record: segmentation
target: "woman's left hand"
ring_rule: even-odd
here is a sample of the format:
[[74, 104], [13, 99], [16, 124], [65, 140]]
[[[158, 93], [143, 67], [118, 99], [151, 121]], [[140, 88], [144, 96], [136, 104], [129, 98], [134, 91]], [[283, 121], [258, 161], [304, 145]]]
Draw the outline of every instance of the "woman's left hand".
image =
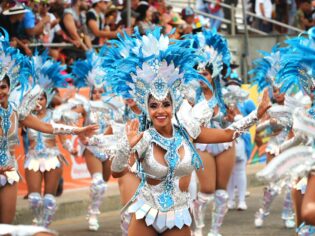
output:
[[257, 115], [258, 119], [261, 119], [265, 113], [271, 106], [270, 97], [269, 99], [268, 89], [265, 89], [263, 93], [262, 101], [260, 103], [257, 111]]
[[83, 127], [79, 127], [74, 130], [74, 134], [78, 135], [80, 134], [81, 136], [90, 137], [94, 135], [99, 128], [99, 126], [97, 125], [88, 125], [90, 126]]

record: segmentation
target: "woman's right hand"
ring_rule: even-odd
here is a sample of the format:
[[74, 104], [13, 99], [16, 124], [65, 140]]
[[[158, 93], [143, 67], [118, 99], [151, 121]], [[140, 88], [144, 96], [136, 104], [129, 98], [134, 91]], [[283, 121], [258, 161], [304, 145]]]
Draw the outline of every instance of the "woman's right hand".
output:
[[126, 134], [130, 147], [133, 148], [140, 140], [143, 136], [143, 132], [139, 133], [139, 121], [136, 119], [134, 119], [127, 123], [125, 129]]
[[9, 166], [7, 167], [0, 167], [0, 175], [5, 175], [5, 172], [10, 171], [14, 170], [13, 169], [13, 167]]

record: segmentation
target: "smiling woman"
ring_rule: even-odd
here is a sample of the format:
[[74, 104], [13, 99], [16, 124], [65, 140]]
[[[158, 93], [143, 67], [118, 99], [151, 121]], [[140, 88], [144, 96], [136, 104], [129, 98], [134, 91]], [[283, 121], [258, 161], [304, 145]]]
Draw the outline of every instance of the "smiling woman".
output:
[[167, 96], [163, 101], [159, 101], [157, 100], [151, 95], [149, 98], [148, 106], [149, 116], [154, 126], [158, 129], [160, 133], [163, 133], [163, 130], [167, 129], [171, 132], [171, 125], [172, 125], [171, 121], [173, 113], [172, 102], [170, 96]]
[[[112, 172], [116, 174], [125, 172], [129, 165], [129, 159], [136, 158], [138, 174], [141, 178], [141, 182], [135, 194], [124, 208], [124, 212], [131, 214], [128, 231], [128, 235], [190, 235], [190, 227], [192, 223], [192, 218], [190, 212], [190, 196], [187, 191], [191, 174], [194, 169], [202, 168], [202, 162], [194, 147], [193, 142], [206, 143], [228, 142], [233, 140], [237, 135], [256, 121], [268, 108], [268, 101], [266, 96], [258, 111], [226, 130], [206, 128], [201, 127], [201, 122], [208, 114], [207, 103], [198, 104], [198, 110], [193, 110], [188, 103], [183, 100], [182, 91], [183, 82], [199, 79], [208, 84], [210, 83], [193, 68], [197, 57], [193, 49], [184, 47], [179, 42], [170, 42], [169, 36], [161, 35], [161, 28], [157, 28], [143, 36], [136, 32], [136, 39], [132, 38], [127, 35], [118, 42], [114, 40], [110, 55], [105, 55], [105, 62], [115, 61], [115, 64], [105, 64], [112, 77], [108, 85], [119, 95], [127, 99], [132, 98], [151, 123], [151, 126], [142, 132], [139, 132], [140, 123], [138, 119], [127, 122], [124, 132], [119, 132], [118, 140], [111, 145], [106, 144], [106, 137], [102, 138], [112, 160]], [[102, 146], [102, 141], [97, 144]], [[195, 116], [198, 111], [199, 116]]]

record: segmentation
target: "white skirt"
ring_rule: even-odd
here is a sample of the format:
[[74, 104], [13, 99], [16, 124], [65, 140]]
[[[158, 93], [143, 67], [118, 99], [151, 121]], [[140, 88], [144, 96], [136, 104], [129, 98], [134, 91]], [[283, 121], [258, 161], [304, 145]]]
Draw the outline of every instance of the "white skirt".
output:
[[175, 227], [181, 230], [184, 225], [189, 226], [192, 224], [192, 218], [189, 209], [191, 203], [191, 199], [188, 192], [182, 192], [179, 188], [177, 180], [173, 194], [174, 200], [174, 206], [170, 209], [166, 211], [160, 210], [157, 201], [158, 196], [163, 192], [163, 182], [155, 186], [145, 183], [139, 194], [134, 201], [130, 201], [124, 208], [129, 214], [134, 214], [137, 220], [143, 219], [146, 223], [147, 226], [151, 226], [160, 234], [166, 231]]
[[21, 177], [17, 170], [14, 169], [10, 171], [6, 171], [3, 175], [0, 175], [0, 187], [2, 187], [6, 185], [6, 184], [10, 184], [11, 185], [20, 181]]
[[227, 150], [232, 147], [233, 143], [234, 142], [224, 142], [226, 143], [210, 144], [203, 144], [197, 143], [196, 145], [196, 149], [202, 151], [206, 151], [214, 156], [216, 156]]
[[24, 164], [24, 168], [30, 170], [43, 172], [52, 170], [61, 167], [61, 160], [63, 160], [64, 159], [57, 148], [53, 148], [45, 150], [45, 152], [38, 153], [34, 150], [30, 150], [28, 154], [26, 155], [26, 159]]

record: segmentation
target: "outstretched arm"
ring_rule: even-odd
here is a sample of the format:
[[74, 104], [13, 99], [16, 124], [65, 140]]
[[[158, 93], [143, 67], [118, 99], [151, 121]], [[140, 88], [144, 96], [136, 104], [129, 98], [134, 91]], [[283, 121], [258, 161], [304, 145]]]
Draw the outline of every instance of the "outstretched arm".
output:
[[201, 128], [201, 132], [197, 139], [196, 138], [195, 142], [200, 143], [220, 143], [229, 142], [233, 141], [233, 138], [235, 131], [230, 129], [224, 129], [206, 128]]
[[262, 101], [259, 106], [257, 111], [253, 111], [252, 113], [245, 117], [233, 123], [226, 129], [201, 128], [201, 130], [200, 134], [195, 141], [201, 143], [220, 143], [233, 141], [239, 134], [245, 131], [249, 128], [256, 123], [257, 120], [261, 118], [270, 107], [270, 102], [269, 97], [267, 93], [267, 89], [264, 92]]
[[44, 133], [57, 134], [82, 134], [88, 136], [89, 136], [93, 135], [98, 128], [98, 126], [96, 125], [89, 126], [83, 127], [76, 127], [59, 124], [54, 123], [52, 124], [43, 122], [35, 116], [31, 115], [27, 115], [26, 118], [20, 121], [21, 124], [29, 128], [31, 128]]

